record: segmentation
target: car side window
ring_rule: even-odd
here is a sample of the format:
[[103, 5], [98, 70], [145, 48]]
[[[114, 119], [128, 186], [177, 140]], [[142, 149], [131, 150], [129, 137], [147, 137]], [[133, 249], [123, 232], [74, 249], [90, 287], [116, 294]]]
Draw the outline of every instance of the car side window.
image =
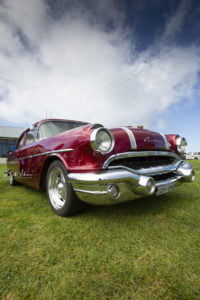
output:
[[24, 144], [24, 134], [20, 139], [17, 144], [17, 149], [21, 148]]
[[29, 131], [26, 133], [26, 138], [25, 145], [28, 145], [34, 142], [35, 140], [35, 131], [33, 130]]

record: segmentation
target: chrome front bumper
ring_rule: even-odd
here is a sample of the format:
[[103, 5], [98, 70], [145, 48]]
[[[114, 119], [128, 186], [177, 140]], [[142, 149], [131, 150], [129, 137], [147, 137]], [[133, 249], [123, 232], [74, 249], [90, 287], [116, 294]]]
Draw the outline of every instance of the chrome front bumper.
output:
[[[118, 166], [109, 168], [109, 169], [100, 171], [83, 173], [68, 173], [68, 179], [77, 195], [82, 201], [96, 205], [105, 205], [123, 202], [135, 199], [142, 196], [159, 195], [172, 191], [178, 184], [185, 182], [190, 182], [195, 180], [195, 173], [192, 167], [188, 162], [180, 161], [177, 164], [166, 171], [159, 168], [159, 171], [155, 169], [148, 172], [139, 171], [137, 172], [128, 168]], [[157, 174], [165, 174], [170, 171], [171, 175], [166, 179], [157, 179]]]

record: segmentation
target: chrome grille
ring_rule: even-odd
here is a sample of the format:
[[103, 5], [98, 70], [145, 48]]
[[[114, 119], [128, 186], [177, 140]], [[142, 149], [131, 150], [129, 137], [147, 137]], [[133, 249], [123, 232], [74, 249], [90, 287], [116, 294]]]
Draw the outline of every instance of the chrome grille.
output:
[[158, 167], [163, 167], [171, 165], [174, 165], [177, 161], [176, 157], [170, 156], [161, 156], [157, 155], [159, 156], [152, 156], [126, 157], [114, 160], [109, 163], [109, 167], [118, 166], [122, 166], [130, 168], [136, 170], [153, 168]]
[[156, 182], [164, 180], [172, 179], [175, 178], [173, 179], [177, 178], [177, 175], [173, 172], [169, 172], [169, 173], [154, 175], [152, 176]]

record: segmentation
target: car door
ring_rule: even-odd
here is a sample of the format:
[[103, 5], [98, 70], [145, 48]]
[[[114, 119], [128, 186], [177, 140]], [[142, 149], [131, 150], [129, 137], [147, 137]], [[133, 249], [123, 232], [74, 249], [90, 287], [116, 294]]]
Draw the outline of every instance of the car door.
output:
[[21, 174], [21, 166], [20, 158], [19, 160], [21, 148], [23, 148], [25, 136], [25, 133], [24, 133], [19, 137], [16, 148], [14, 151], [8, 153], [8, 167], [9, 169], [13, 174], [16, 179], [16, 180], [21, 182], [22, 177]]
[[27, 130], [24, 134], [24, 138], [23, 143], [18, 149], [17, 157], [19, 162], [20, 176], [20, 181], [21, 181], [25, 184], [32, 186], [31, 181], [33, 176], [34, 170], [34, 168], [32, 164], [32, 156], [34, 152], [35, 140], [35, 130]]

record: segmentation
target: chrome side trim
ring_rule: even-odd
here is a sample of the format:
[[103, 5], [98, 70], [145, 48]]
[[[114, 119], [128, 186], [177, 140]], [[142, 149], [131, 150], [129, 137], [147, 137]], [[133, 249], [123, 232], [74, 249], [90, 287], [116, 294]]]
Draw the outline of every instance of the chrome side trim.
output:
[[180, 159], [178, 155], [174, 153], [165, 151], [140, 151], [142, 152], [136, 151], [138, 152], [127, 152], [116, 154], [111, 156], [105, 161], [103, 165], [103, 169], [107, 169], [112, 161], [124, 158], [137, 157], [154, 156], [170, 156], [176, 158], [179, 162], [180, 160]]
[[18, 158], [18, 160], [29, 159], [29, 158], [33, 158], [46, 155], [57, 153], [70, 152], [74, 150], [75, 149], [69, 148], [68, 149], [64, 149], [58, 150], [49, 151], [37, 154], [26, 156]]
[[131, 145], [131, 149], [137, 149], [137, 146], [134, 134], [133, 133], [128, 127], [119, 127], [122, 129], [126, 132], [129, 138], [130, 144]]

